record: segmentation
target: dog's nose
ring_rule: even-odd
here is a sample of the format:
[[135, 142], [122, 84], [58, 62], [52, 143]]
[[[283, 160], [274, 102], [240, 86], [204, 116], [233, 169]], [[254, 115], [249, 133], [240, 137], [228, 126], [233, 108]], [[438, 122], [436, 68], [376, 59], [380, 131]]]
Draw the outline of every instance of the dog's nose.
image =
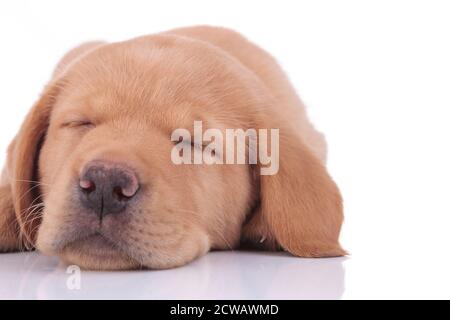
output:
[[79, 183], [79, 187], [80, 201], [82, 206], [93, 211], [100, 217], [110, 214], [116, 214], [124, 211], [129, 202], [137, 193], [139, 189], [139, 182], [134, 172], [122, 165], [103, 161], [93, 161], [86, 166], [81, 175]]

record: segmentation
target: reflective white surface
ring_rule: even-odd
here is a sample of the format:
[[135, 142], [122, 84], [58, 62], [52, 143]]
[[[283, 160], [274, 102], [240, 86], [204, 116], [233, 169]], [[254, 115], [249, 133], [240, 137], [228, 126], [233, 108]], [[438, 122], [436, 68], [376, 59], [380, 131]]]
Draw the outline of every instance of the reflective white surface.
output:
[[258, 1], [257, 6], [251, 1], [158, 1], [157, 5], [149, 1], [84, 1], [0, 1], [0, 36], [4, 50], [0, 50], [0, 152], [4, 152], [15, 135], [31, 105], [35, 102], [55, 65], [67, 50], [87, 40], [100, 39], [114, 41], [193, 24], [221, 25], [238, 30], [274, 55], [284, 67], [307, 107], [314, 124], [326, 135], [329, 148], [328, 169], [343, 193], [346, 219], [341, 238], [343, 247], [352, 254], [352, 258], [309, 260], [265, 253], [224, 252], [211, 254], [185, 267], [173, 270], [112, 273], [82, 272], [80, 291], [66, 289], [67, 274], [57, 261], [34, 253], [0, 255], [0, 298], [225, 298], [358, 298], [402, 299], [433, 298], [450, 298], [450, 147], [450, 94], [450, 44], [448, 40], [450, 1]]
[[345, 289], [345, 279], [344, 258], [320, 259], [303, 259], [295, 258], [283, 253], [245, 252], [213, 252], [184, 267], [170, 270], [156, 271], [101, 272], [81, 271], [81, 289], [72, 291], [67, 285], [70, 275], [66, 272], [68, 268], [56, 259], [34, 253], [0, 254], [0, 299], [341, 299]]

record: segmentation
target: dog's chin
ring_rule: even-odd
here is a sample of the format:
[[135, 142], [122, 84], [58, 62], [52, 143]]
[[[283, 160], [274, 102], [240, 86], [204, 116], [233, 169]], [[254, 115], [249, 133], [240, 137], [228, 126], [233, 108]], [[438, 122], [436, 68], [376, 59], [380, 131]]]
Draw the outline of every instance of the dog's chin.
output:
[[58, 253], [59, 257], [67, 264], [76, 265], [83, 269], [90, 270], [123, 270], [138, 269], [142, 266], [138, 262], [130, 257], [123, 251], [118, 248], [102, 236], [100, 235], [92, 235], [90, 237], [75, 241], [68, 244]]

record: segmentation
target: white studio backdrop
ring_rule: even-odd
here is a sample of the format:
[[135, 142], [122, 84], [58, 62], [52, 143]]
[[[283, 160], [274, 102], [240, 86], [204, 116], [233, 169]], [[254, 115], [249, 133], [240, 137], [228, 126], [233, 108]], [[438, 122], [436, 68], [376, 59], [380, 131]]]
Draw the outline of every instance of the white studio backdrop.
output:
[[0, 148], [3, 152], [17, 131], [23, 118], [40, 93], [58, 60], [66, 51], [84, 41], [98, 39], [115, 41], [183, 26], [206, 24], [229, 27], [242, 33], [274, 55], [288, 73], [317, 127], [326, 134], [329, 145], [329, 169], [342, 191], [345, 202], [346, 221], [342, 235], [342, 244], [353, 255], [344, 263], [346, 271], [344, 298], [450, 298], [450, 200], [450, 1], [124, 1], [14, 1], [0, 1]]

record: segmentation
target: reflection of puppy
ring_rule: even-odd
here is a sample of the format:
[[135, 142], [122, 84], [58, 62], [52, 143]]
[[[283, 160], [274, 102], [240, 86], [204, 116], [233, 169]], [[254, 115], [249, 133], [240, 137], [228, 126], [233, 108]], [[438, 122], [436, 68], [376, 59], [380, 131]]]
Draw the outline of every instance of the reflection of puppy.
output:
[[[325, 169], [326, 147], [324, 139], [313, 127], [306, 117], [305, 110], [279, 66], [269, 55], [233, 31], [209, 27], [192, 27], [139, 38], [119, 43], [89, 43], [72, 50], [59, 64], [52, 79], [39, 100], [30, 112], [9, 150], [7, 167], [3, 173], [0, 194], [0, 250], [5, 251], [35, 246], [44, 253], [60, 256], [65, 261], [92, 269], [167, 268], [182, 265], [212, 249], [236, 248], [242, 240], [252, 243], [261, 243], [267, 249], [282, 248], [297, 256], [310, 257], [339, 256], [345, 254], [337, 241], [343, 217], [340, 193]], [[260, 165], [176, 165], [169, 159], [172, 149], [171, 132], [178, 128], [191, 128], [195, 120], [201, 120], [206, 128], [267, 128], [279, 128], [279, 170], [276, 175], [259, 176]]]

